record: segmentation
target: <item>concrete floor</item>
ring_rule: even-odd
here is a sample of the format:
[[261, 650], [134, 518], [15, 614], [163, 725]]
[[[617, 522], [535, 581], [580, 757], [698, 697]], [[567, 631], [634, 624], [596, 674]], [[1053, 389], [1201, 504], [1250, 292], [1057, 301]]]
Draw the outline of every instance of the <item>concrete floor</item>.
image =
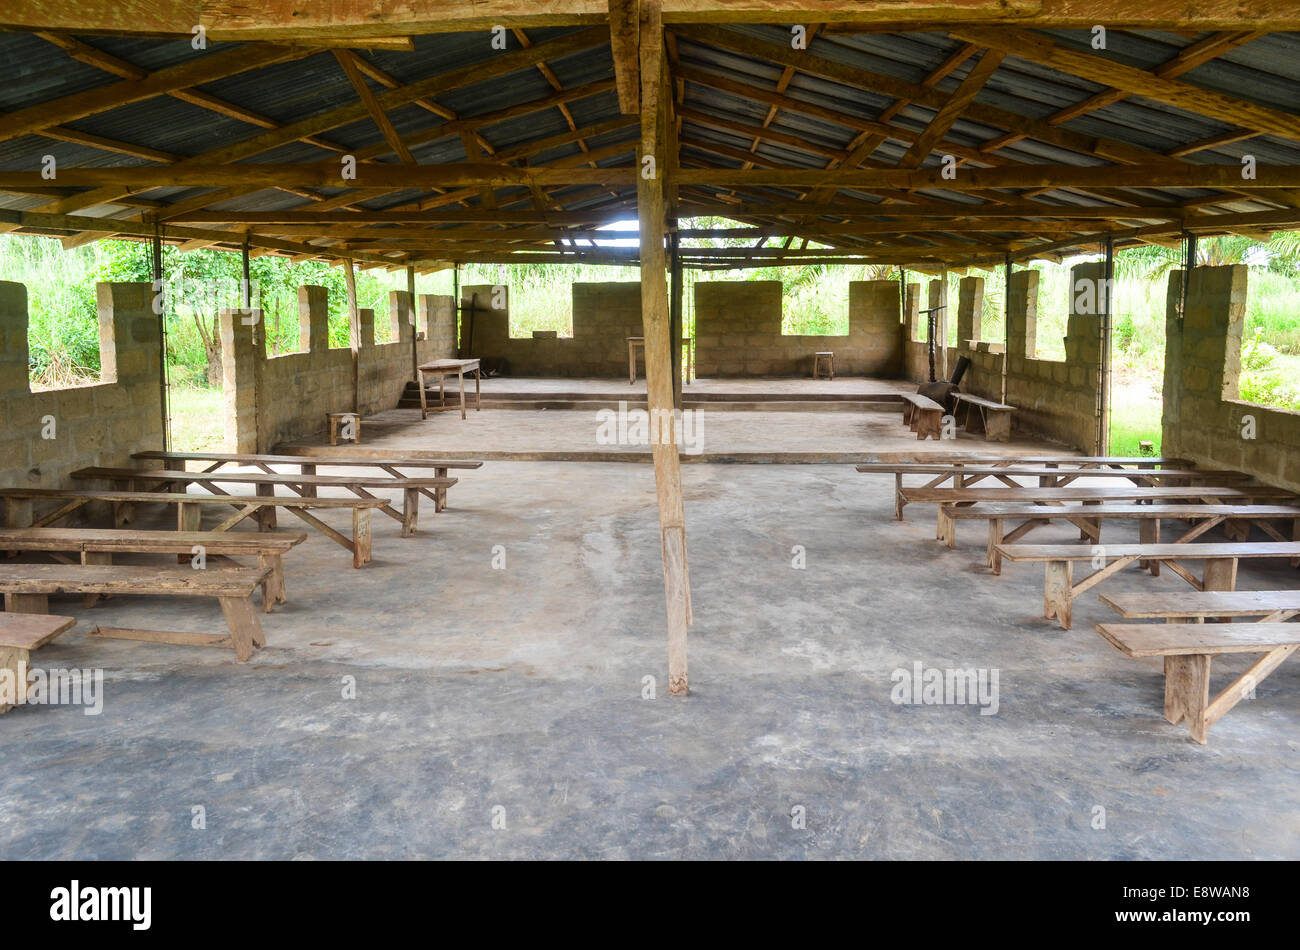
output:
[[[981, 531], [965, 531], [955, 551], [936, 545], [928, 506], [910, 506], [908, 523], [893, 522], [890, 477], [857, 475], [850, 466], [692, 465], [684, 468], [695, 615], [690, 644], [691, 696], [668, 699], [659, 545], [652, 472], [648, 465], [495, 462], [467, 475], [451, 492], [451, 511], [425, 514], [420, 535], [402, 540], [396, 522], [376, 518], [374, 564], [353, 572], [347, 553], [315, 533], [286, 560], [289, 603], [263, 619], [270, 645], [244, 666], [224, 651], [84, 639], [90, 624], [222, 630], [216, 605], [121, 597], [84, 610], [78, 598], [55, 598], [53, 609], [79, 617], [78, 628], [35, 656], [43, 667], [103, 667], [106, 709], [98, 718], [69, 707], [21, 707], [0, 718], [6, 761], [0, 776], [0, 859], [43, 858], [1267, 858], [1300, 858], [1300, 662], [1285, 663], [1198, 745], [1161, 717], [1162, 679], [1156, 662], [1124, 659], [1091, 629], [1112, 614], [1089, 594], [1076, 605], [1076, 628], [1066, 633], [1041, 620], [1042, 568], [1010, 564], [1000, 579], [985, 572]], [[973, 706], [910, 706], [891, 703], [892, 670], [925, 666], [999, 669], [1000, 712], [985, 717]], [[1177, 590], [1183, 581], [1128, 572], [1103, 585], [1107, 591]], [[1242, 588], [1294, 586], [1292, 568], [1243, 569]], [[1032, 540], [1077, 540], [1072, 528], [1051, 528]], [[806, 548], [806, 570], [791, 569], [793, 546]], [[644, 677], [658, 681], [658, 699], [642, 699]], [[191, 828], [193, 807], [206, 809], [206, 830]], [[342, 699], [344, 677], [356, 677], [356, 699]], [[505, 547], [505, 570], [492, 569], [495, 545]], [[791, 828], [794, 807], [806, 809], [806, 828]], [[1249, 662], [1244, 656], [1220, 663], [1225, 674]], [[1106, 810], [1105, 829], [1092, 828], [1098, 805]], [[504, 808], [505, 829], [492, 827], [495, 808]], [[1127, 524], [1110, 537], [1136, 538]]]

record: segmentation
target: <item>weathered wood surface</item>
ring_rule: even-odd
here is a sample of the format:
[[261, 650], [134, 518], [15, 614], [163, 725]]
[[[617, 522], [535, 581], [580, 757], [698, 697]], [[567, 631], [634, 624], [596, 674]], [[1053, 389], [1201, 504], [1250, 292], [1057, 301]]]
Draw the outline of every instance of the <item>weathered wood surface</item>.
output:
[[1226, 542], [1221, 543], [1173, 544], [1110, 544], [1099, 546], [1097, 550], [1087, 545], [1035, 545], [1005, 544], [999, 546], [1005, 559], [1013, 561], [1091, 561], [1095, 556], [1109, 559], [1133, 557], [1178, 559], [1291, 557], [1300, 555], [1300, 542], [1265, 542], [1243, 543]]
[[481, 468], [484, 463], [480, 460], [450, 460], [401, 457], [375, 458], [304, 454], [268, 455], [269, 454], [146, 451], [132, 454], [133, 459], [144, 461], [196, 461], [240, 465], [298, 465], [307, 464], [338, 467], [370, 467], [377, 468], [401, 466], [414, 468], [457, 469], [471, 470]]
[[1240, 591], [1183, 591], [1175, 593], [1099, 594], [1098, 599], [1128, 619], [1264, 616], [1279, 614], [1291, 615], [1300, 611], [1300, 590], [1244, 590]]
[[432, 476], [414, 477], [327, 475], [284, 473], [215, 471], [211, 472], [194, 472], [178, 470], [147, 470], [89, 467], [72, 472], [71, 477], [78, 479], [98, 479], [205, 484], [210, 482], [284, 486], [311, 485], [318, 487], [361, 488], [399, 488], [407, 486], [432, 489], [449, 487], [457, 483], [455, 478]]
[[38, 649], [73, 627], [77, 623], [75, 618], [43, 614], [5, 612], [0, 614], [0, 647], [29, 651]]
[[[35, 565], [0, 565], [0, 591], [4, 592], [6, 610], [44, 614], [48, 612], [48, 595], [53, 593], [128, 594], [196, 597], [210, 596], [218, 599], [230, 631], [230, 642], [240, 663], [249, 659], [256, 648], [265, 645], [265, 638], [252, 602], [252, 591], [266, 582], [271, 573], [270, 568], [205, 571], [171, 568], [164, 569], [137, 566]], [[196, 634], [161, 631], [138, 632], [155, 641], [190, 645]], [[214, 635], [199, 635], [211, 640]]]
[[286, 552], [306, 540], [307, 534], [283, 532], [190, 532], [151, 530], [43, 527], [39, 528], [0, 528], [0, 550], [130, 552], [189, 553], [194, 545], [202, 545], [209, 553], [230, 555]]
[[1137, 624], [1102, 623], [1097, 625], [1098, 632], [1121, 652], [1130, 657], [1153, 657], [1175, 655], [1263, 652], [1281, 646], [1300, 644], [1300, 624], [1278, 623], [1225, 623], [1219, 624], [1185, 623], [1161, 624], [1157, 623]]
[[[1213, 624], [1195, 623], [1140, 624], [1098, 624], [1097, 629], [1105, 639], [1122, 652], [1131, 657], [1163, 657], [1165, 676], [1164, 715], [1171, 724], [1185, 722], [1193, 739], [1202, 745], [1208, 741], [1208, 729], [1245, 698], [1253, 696], [1257, 685], [1300, 647], [1300, 624], [1262, 622]], [[1224, 653], [1260, 653], [1264, 654], [1214, 698], [1210, 700], [1210, 679], [1213, 657]]]
[[208, 571], [131, 565], [90, 565], [0, 564], [0, 592], [7, 594], [95, 593], [104, 594], [150, 594], [184, 596], [249, 596], [269, 574], [269, 570], [250, 568]]

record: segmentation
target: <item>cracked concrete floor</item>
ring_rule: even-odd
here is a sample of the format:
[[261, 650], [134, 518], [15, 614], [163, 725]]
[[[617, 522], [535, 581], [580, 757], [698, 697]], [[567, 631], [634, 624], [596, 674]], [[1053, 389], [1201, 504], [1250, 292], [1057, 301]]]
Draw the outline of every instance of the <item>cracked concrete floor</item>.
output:
[[[1212, 730], [1206, 748], [1163, 720], [1159, 664], [1121, 657], [1092, 630], [1110, 611], [1086, 594], [1067, 633], [1041, 619], [1042, 567], [1010, 564], [998, 579], [983, 568], [983, 531], [966, 529], [951, 552], [933, 542], [932, 508], [911, 505], [905, 524], [892, 521], [891, 477], [857, 475], [850, 465], [690, 465], [683, 468], [696, 622], [690, 635], [691, 697], [668, 699], [663, 599], [652, 471], [647, 464], [490, 462], [451, 490], [451, 511], [435, 516], [426, 507], [419, 536], [402, 540], [396, 522], [376, 518], [374, 563], [354, 572], [344, 550], [315, 533], [286, 559], [289, 603], [263, 619], [269, 647], [241, 666], [225, 651], [85, 639], [92, 624], [223, 630], [216, 604], [119, 597], [86, 610], [78, 598], [54, 598], [52, 610], [78, 617], [78, 628], [34, 656], [41, 667], [103, 667], [106, 681], [102, 716], [67, 707], [21, 707], [0, 718], [5, 767], [0, 777], [0, 858], [29, 858], [1136, 858], [1300, 858], [1300, 774], [1297, 769], [1300, 663], [1286, 663]], [[923, 666], [998, 669], [999, 712], [983, 717], [974, 705], [895, 705], [892, 671]], [[1128, 572], [1103, 585], [1107, 591], [1177, 590], [1183, 581]], [[1294, 587], [1294, 569], [1243, 567], [1241, 588]], [[1077, 540], [1077, 531], [1056, 527], [1031, 534], [1031, 540]], [[1108, 537], [1136, 541], [1136, 528], [1125, 522]], [[1244, 656], [1219, 663], [1224, 676], [1247, 665]], [[646, 676], [658, 682], [658, 699], [642, 699]], [[206, 829], [191, 828], [193, 807], [205, 809]], [[794, 806], [804, 806], [807, 827], [791, 827]], [[806, 569], [791, 567], [796, 545], [806, 550]], [[1106, 809], [1106, 828], [1092, 828], [1096, 806]], [[343, 698], [346, 677], [355, 677], [356, 699]]]

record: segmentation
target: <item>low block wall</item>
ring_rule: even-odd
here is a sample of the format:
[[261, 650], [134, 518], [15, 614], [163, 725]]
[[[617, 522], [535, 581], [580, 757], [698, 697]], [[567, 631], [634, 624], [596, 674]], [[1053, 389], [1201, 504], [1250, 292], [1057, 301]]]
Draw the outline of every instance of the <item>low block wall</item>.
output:
[[695, 352], [697, 374], [702, 377], [776, 376], [811, 376], [814, 352], [833, 351], [837, 375], [898, 377], [903, 373], [904, 345], [898, 283], [890, 281], [851, 282], [849, 286], [849, 333], [845, 335], [783, 335], [782, 330], [783, 289], [780, 281], [715, 281], [695, 284]]
[[[315, 436], [325, 430], [327, 412], [358, 411], [364, 415], [395, 407], [408, 381], [413, 380], [415, 362], [454, 356], [454, 325], [450, 299], [425, 294], [419, 302], [420, 321], [413, 323], [410, 294], [398, 291], [389, 293], [389, 315], [394, 343], [374, 343], [374, 312], [360, 309], [356, 331], [358, 350], [328, 347], [328, 302], [325, 288], [310, 286], [299, 289], [300, 352], [267, 357], [258, 312], [224, 311], [218, 316], [223, 352], [225, 415], [225, 445], [230, 452], [268, 452], [277, 442]], [[415, 340], [417, 329], [425, 339]]]
[[[493, 286], [473, 285], [462, 288], [462, 342], [469, 346], [474, 357], [505, 361], [508, 374], [516, 376], [586, 377], [603, 378], [627, 376], [628, 368], [628, 336], [643, 336], [640, 282], [604, 282], [600, 283], [573, 283], [572, 288], [573, 337], [566, 338], [549, 335], [519, 338], [509, 336], [509, 289], [505, 290], [505, 307], [493, 309]], [[474, 302], [472, 337], [469, 325], [469, 305]]]
[[0, 437], [0, 485], [11, 487], [67, 487], [70, 471], [87, 466], [128, 466], [132, 452], [160, 449], [163, 444], [162, 400], [160, 378], [161, 342], [159, 317], [152, 311], [153, 291], [148, 283], [101, 283], [96, 287], [101, 351], [101, 382], [77, 388], [32, 392], [29, 385], [28, 311], [26, 287], [20, 283], [0, 282], [0, 398], [6, 421]]
[[[963, 278], [955, 308], [959, 343], [936, 354], [936, 376], [944, 379], [944, 358], [950, 375], [958, 357], [967, 356], [972, 364], [962, 382], [962, 390], [991, 399], [1002, 399], [1004, 360], [1006, 368], [1006, 403], [1015, 407], [1014, 430], [1060, 443], [1090, 454], [1095, 451], [1097, 430], [1096, 407], [1100, 359], [1100, 321], [1096, 313], [1079, 313], [1072, 293], [1065, 340], [1066, 357], [1063, 361], [1040, 359], [1036, 356], [1035, 332], [1039, 274], [1032, 269], [1013, 273], [1008, 292], [1009, 305], [1007, 327], [1009, 350], [1002, 343], [978, 341], [984, 284], [983, 278]], [[920, 296], [918, 287], [909, 297], [909, 324], [906, 363], [908, 377], [919, 383], [928, 379], [927, 344], [918, 340], [920, 319], [910, 302]], [[1079, 280], [1099, 280], [1104, 265], [1092, 262], [1072, 268], [1071, 287]], [[930, 282], [928, 306], [938, 306], [938, 281]]]
[[1180, 320], [1183, 272], [1170, 273], [1167, 291], [1166, 341], [1162, 452], [1166, 455], [1188, 458], [1202, 467], [1233, 469], [1253, 474], [1265, 482], [1300, 491], [1300, 412], [1261, 406], [1239, 399], [1242, 333], [1245, 320], [1248, 269], [1242, 265], [1196, 268], [1190, 272], [1185, 312]]

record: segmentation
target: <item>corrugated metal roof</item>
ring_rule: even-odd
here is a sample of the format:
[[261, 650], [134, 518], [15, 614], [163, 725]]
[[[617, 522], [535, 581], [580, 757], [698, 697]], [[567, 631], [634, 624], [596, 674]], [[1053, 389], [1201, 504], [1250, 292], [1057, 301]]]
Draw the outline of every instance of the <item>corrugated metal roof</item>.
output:
[[[870, 123], [894, 106], [889, 122], [903, 134], [880, 143], [866, 164], [893, 166], [936, 114], [934, 104], [902, 103], [886, 93], [797, 70], [787, 76], [784, 64], [718, 47], [687, 28], [676, 30], [675, 55], [684, 66], [775, 93], [779, 86], [789, 100], [850, 117], [847, 123], [716, 88], [709, 79], [683, 81], [682, 166], [739, 168], [744, 154], [761, 166], [824, 169], [858, 142], [861, 130], [851, 119]], [[322, 51], [203, 84], [199, 90], [280, 125], [358, 103], [357, 93], [332, 52]], [[259, 134], [263, 127], [163, 95], [69, 121], [67, 129], [186, 157], [197, 156]], [[814, 35], [808, 54], [950, 95], [976, 62], [970, 58], [935, 83], [927, 78], [964, 45], [961, 39], [935, 32]], [[1293, 113], [1300, 103], [1300, 33], [1262, 35], [1180, 75], [1177, 81]], [[0, 112], [15, 111], [120, 82], [117, 76], [71, 58], [57, 46], [34, 35], [0, 32]], [[1108, 139], [1160, 154], [1234, 130], [1227, 122], [1135, 94], [1059, 124], [1064, 131]], [[460, 86], [434, 97], [437, 106], [461, 118], [484, 116], [553, 94], [552, 76], [565, 89], [613, 77], [611, 49], [606, 44], [547, 61], [549, 76], [535, 66]], [[1006, 56], [974, 101], [1029, 119], [1044, 120], [1106, 88], [1101, 84], [1029, 60], [1027, 50]], [[490, 32], [416, 36], [413, 51], [359, 50], [358, 55], [404, 85], [494, 60]], [[1100, 165], [1104, 160], [1077, 150], [1025, 137], [1002, 145], [983, 160], [973, 153], [1009, 130], [962, 116], [944, 137], [973, 164]], [[1152, 70], [1204, 38], [1159, 31], [1109, 31], [1106, 50], [1092, 50], [1088, 30], [1039, 30], [1032, 36], [1144, 70]], [[1143, 188], [1086, 190], [1059, 188], [1035, 194], [1043, 205], [1092, 205], [1107, 202], [1166, 204], [1211, 198], [1224, 211], [1272, 208], [1267, 200], [1200, 189]], [[147, 160], [36, 134], [0, 142], [0, 171], [31, 170], [48, 153], [64, 168], [145, 165]], [[231, 50], [229, 43], [196, 52], [185, 39], [94, 37], [81, 40], [96, 49], [151, 72]], [[411, 147], [419, 164], [457, 163], [468, 159], [460, 135], [424, 135], [449, 121], [414, 102], [387, 111], [398, 135], [430, 138]], [[571, 132], [569, 117], [552, 107], [487, 122], [476, 130], [495, 152], [529, 149], [530, 144]], [[1300, 165], [1300, 142], [1269, 134], [1191, 154], [1186, 161], [1231, 164], [1250, 153], [1263, 165]], [[640, 129], [633, 123], [583, 139], [586, 148], [613, 152], [597, 160], [600, 167], [632, 165]], [[381, 131], [367, 115], [314, 136], [349, 152], [387, 148]], [[220, 201], [214, 207], [234, 213], [312, 207], [301, 194], [265, 189]], [[621, 116], [613, 89], [568, 102], [566, 111], [580, 130]], [[340, 153], [300, 140], [244, 159], [253, 164], [334, 161]], [[574, 187], [553, 189], [553, 199], [584, 209], [631, 195], [633, 190]], [[437, 198], [436, 190], [407, 189], [379, 196], [360, 194], [356, 204], [369, 209], [404, 208]], [[534, 151], [516, 163], [541, 164], [580, 157], [584, 148], [571, 140]], [[789, 26], [742, 25], [726, 32], [789, 48]], [[197, 201], [205, 189], [167, 187], [144, 192], [141, 197], [166, 203]], [[745, 200], [795, 201], [801, 192], [791, 188], [751, 187], [737, 192]], [[982, 198], [937, 188], [917, 192], [917, 197], [977, 208]], [[49, 203], [49, 196], [3, 194], [0, 209], [34, 209]], [[531, 207], [532, 193], [519, 187], [498, 189], [498, 205]], [[539, 45], [574, 31], [560, 28], [528, 30], [528, 42]], [[134, 215], [136, 210], [110, 205], [76, 213]], [[845, 189], [843, 195], [864, 202], [879, 202], [876, 195]], [[347, 193], [340, 189], [312, 189], [321, 200]], [[783, 140], [778, 142], [734, 128], [737, 123]], [[388, 87], [368, 78], [370, 88], [380, 96]], [[701, 192], [726, 195], [733, 189], [699, 188]], [[932, 169], [940, 160], [932, 153], [921, 166]], [[512, 32], [506, 48], [523, 48]]]

